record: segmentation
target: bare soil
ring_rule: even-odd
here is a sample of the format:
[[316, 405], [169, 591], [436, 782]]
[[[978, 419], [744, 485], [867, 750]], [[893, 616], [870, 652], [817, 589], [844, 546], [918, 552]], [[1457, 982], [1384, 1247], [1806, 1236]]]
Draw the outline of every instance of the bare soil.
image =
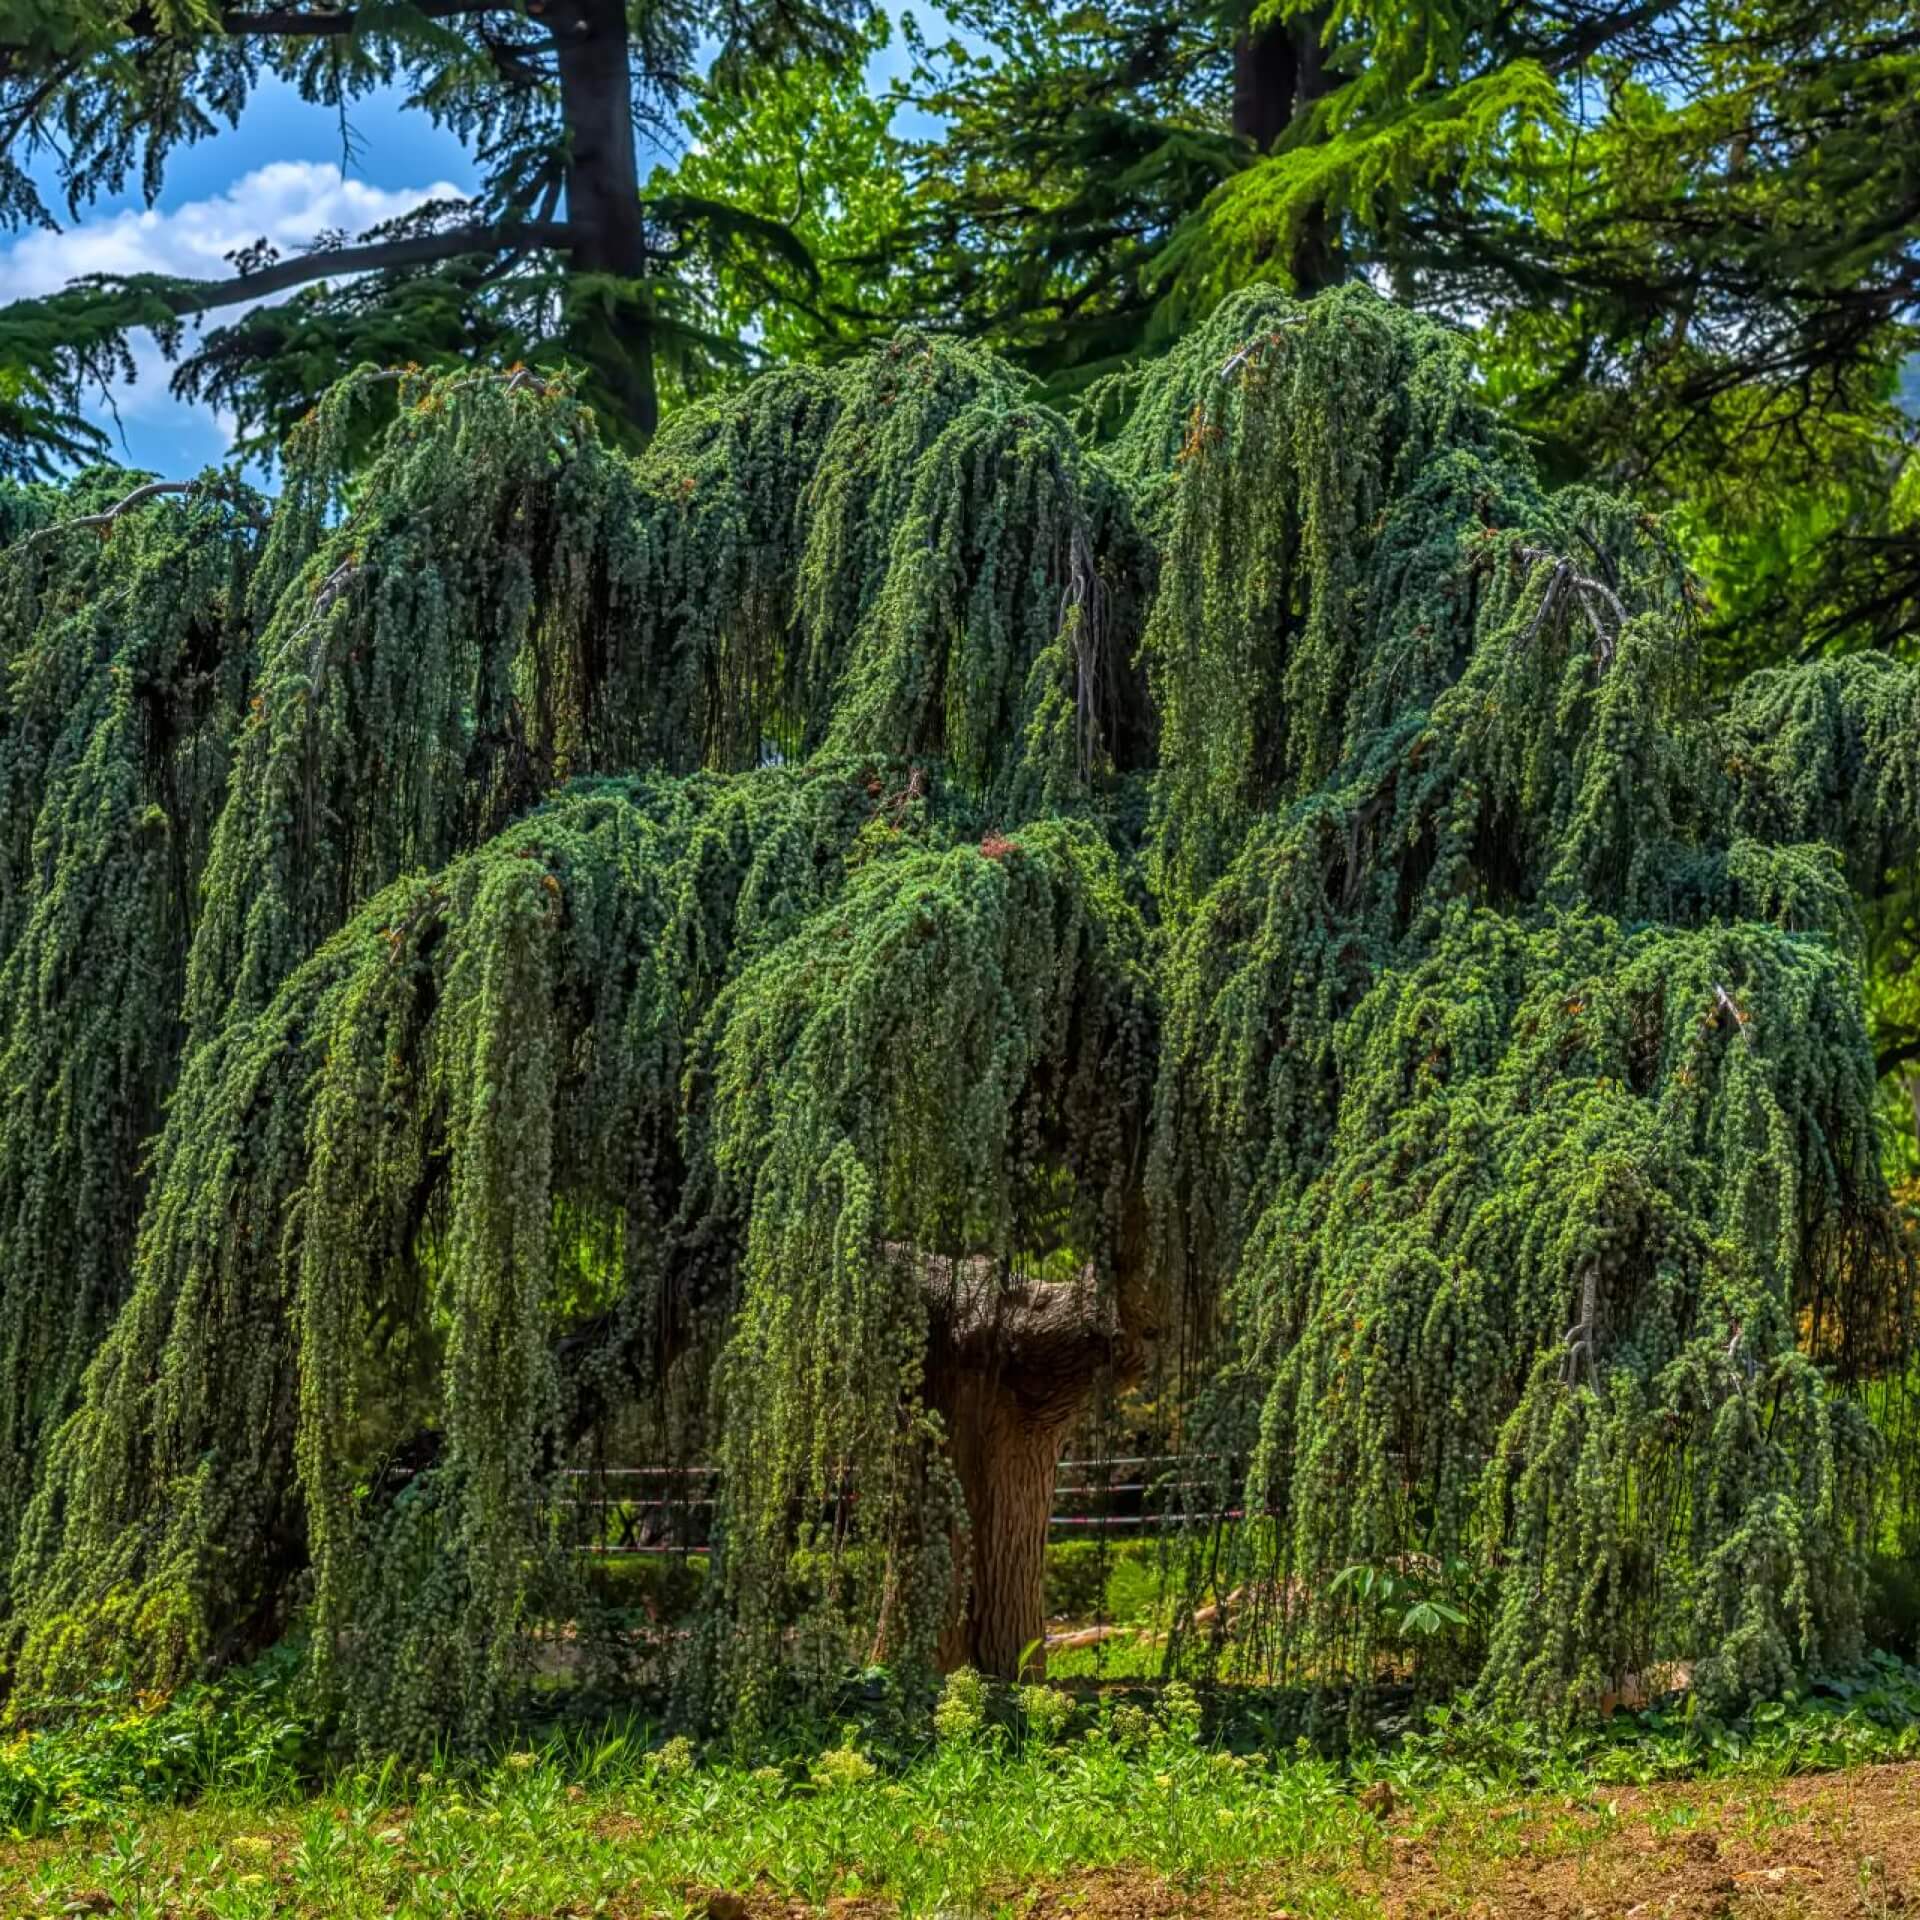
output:
[[1514, 1916], [1600, 1920], [1797, 1920], [1920, 1913], [1920, 1766], [1899, 1764], [1775, 1782], [1744, 1780], [1607, 1793], [1575, 1808], [1540, 1809], [1452, 1823], [1468, 1830], [1419, 1832], [1416, 1821], [1388, 1823], [1389, 1860], [1372, 1882], [1383, 1912], [1399, 1920], [1458, 1915], [1490, 1920]]

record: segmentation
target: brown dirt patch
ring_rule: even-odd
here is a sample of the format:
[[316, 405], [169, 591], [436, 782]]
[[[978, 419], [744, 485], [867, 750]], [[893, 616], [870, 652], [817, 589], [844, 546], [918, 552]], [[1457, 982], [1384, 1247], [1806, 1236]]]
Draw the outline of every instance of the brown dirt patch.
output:
[[1592, 1794], [1583, 1801], [1461, 1814], [1423, 1824], [1417, 1812], [1393, 1825], [1390, 1862], [1369, 1887], [1393, 1920], [1462, 1915], [1481, 1920], [1706, 1920], [1868, 1920], [1920, 1911], [1920, 1766], [1883, 1766], [1777, 1782], [1749, 1780]]
[[1059, 1882], [1033, 1890], [1026, 1898], [1011, 1903], [1026, 1920], [1167, 1920], [1171, 1916], [1234, 1914], [1272, 1909], [1249, 1905], [1244, 1894], [1236, 1896], [1225, 1892], [1183, 1891], [1154, 1876], [1119, 1868], [1091, 1869]]
[[[1230, 1881], [1181, 1886], [1136, 1869], [1096, 1868], [1025, 1888], [1003, 1888], [982, 1908], [1028, 1920], [1307, 1920], [1307, 1916], [1378, 1916], [1380, 1920], [1894, 1920], [1920, 1920], [1920, 1764], [1876, 1767], [1790, 1780], [1742, 1780], [1646, 1789], [1602, 1789], [1575, 1799], [1428, 1809], [1419, 1800], [1394, 1808], [1365, 1867], [1318, 1873], [1298, 1861]], [[802, 1920], [811, 1910], [762, 1886], [713, 1920]], [[885, 1901], [834, 1902], [829, 1920], [885, 1920]]]
[[875, 1896], [834, 1896], [822, 1910], [773, 1888], [761, 1879], [743, 1893], [721, 1888], [688, 1887], [682, 1891], [695, 1920], [819, 1920], [823, 1912], [826, 1920], [892, 1920], [898, 1909], [891, 1901]]

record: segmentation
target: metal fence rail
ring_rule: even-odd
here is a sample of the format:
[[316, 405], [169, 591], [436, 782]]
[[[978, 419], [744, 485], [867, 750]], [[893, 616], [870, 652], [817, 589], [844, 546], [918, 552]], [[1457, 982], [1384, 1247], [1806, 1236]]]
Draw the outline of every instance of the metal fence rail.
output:
[[[580, 1488], [558, 1502], [579, 1515], [577, 1551], [591, 1555], [682, 1555], [707, 1551], [717, 1470], [709, 1465], [570, 1469], [563, 1477]], [[1179, 1496], [1210, 1494], [1216, 1482], [1189, 1472], [1212, 1463], [1210, 1455], [1106, 1456], [1061, 1461], [1049, 1525], [1054, 1537], [1075, 1538], [1109, 1532], [1131, 1536], [1172, 1525], [1205, 1524], [1244, 1517], [1240, 1508], [1187, 1507]]]

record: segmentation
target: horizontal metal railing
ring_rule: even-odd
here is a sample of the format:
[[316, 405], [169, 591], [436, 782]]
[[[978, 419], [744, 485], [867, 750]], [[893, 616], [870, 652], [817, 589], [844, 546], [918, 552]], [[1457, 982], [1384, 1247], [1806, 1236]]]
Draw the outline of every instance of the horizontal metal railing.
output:
[[[706, 1551], [715, 1496], [709, 1489], [718, 1470], [709, 1465], [629, 1466], [569, 1470], [564, 1477], [583, 1486], [580, 1496], [562, 1497], [561, 1506], [577, 1510], [582, 1518], [580, 1553], [604, 1556], [635, 1554], [682, 1555]], [[1070, 1538], [1104, 1533], [1135, 1534], [1171, 1525], [1207, 1524], [1243, 1518], [1241, 1508], [1187, 1508], [1177, 1496], [1212, 1492], [1215, 1482], [1180, 1471], [1206, 1465], [1212, 1455], [1143, 1455], [1064, 1460], [1060, 1465], [1049, 1531]], [[650, 1483], [659, 1491], [610, 1492], [609, 1483]], [[1157, 1466], [1170, 1471], [1150, 1476], [1147, 1471]]]

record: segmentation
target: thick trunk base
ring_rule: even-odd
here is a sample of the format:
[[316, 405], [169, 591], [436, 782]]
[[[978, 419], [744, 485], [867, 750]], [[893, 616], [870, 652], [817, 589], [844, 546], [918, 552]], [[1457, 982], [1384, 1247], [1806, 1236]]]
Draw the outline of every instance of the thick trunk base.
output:
[[947, 1423], [950, 1456], [966, 1503], [967, 1537], [956, 1542], [959, 1573], [967, 1584], [938, 1646], [943, 1671], [967, 1665], [1002, 1680], [1037, 1677], [1044, 1671], [1045, 1557], [1058, 1465], [1072, 1416], [1084, 1403], [1089, 1388], [1082, 1387], [1067, 1409], [1028, 1407], [1008, 1382], [985, 1374], [958, 1373], [939, 1383], [935, 1401]]
[[1147, 1263], [1145, 1208], [1134, 1204], [1123, 1222], [1112, 1284], [1103, 1288], [1091, 1264], [1071, 1282], [1027, 1279], [988, 1257], [901, 1254], [914, 1261], [933, 1311], [926, 1378], [926, 1403], [943, 1417], [949, 1458], [965, 1503], [967, 1524], [954, 1543], [956, 1592], [937, 1651], [944, 1670], [970, 1665], [995, 1678], [1037, 1677], [1044, 1669], [1046, 1551], [1059, 1460], [1068, 1436], [1103, 1380], [1117, 1383], [1136, 1376], [1160, 1326]]

